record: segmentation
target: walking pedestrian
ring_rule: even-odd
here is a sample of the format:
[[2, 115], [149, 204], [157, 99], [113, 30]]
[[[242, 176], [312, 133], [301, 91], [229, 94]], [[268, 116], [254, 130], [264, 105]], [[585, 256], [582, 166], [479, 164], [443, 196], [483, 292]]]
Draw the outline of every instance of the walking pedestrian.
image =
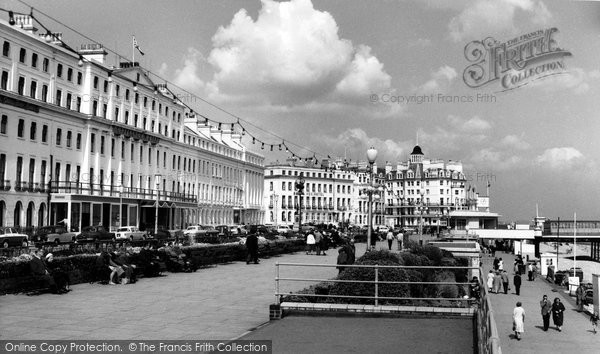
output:
[[597, 329], [599, 317], [598, 312], [596, 312], [590, 316], [590, 321], [592, 324], [592, 326], [594, 334], [595, 334], [597, 333]]
[[493, 292], [497, 294], [498, 292], [499, 294], [502, 285], [502, 281], [501, 276], [499, 271], [497, 271], [494, 276], [493, 287]]
[[254, 262], [252, 263], [257, 264], [259, 263], [258, 256], [258, 238], [254, 232], [246, 237], [247, 259], [247, 264], [250, 264], [250, 262]]
[[387, 233], [386, 238], [388, 243], [388, 247], [389, 251], [391, 251], [394, 238], [394, 235], [391, 229]]
[[498, 270], [499, 259], [495, 257], [493, 262], [493, 266], [494, 270]]
[[548, 330], [550, 321], [550, 317], [552, 310], [552, 305], [548, 299], [547, 295], [543, 295], [543, 297], [542, 301], [540, 301], [541, 312], [543, 319], [543, 330], [546, 331]]
[[508, 292], [509, 286], [509, 279], [506, 270], [504, 270], [501, 275], [502, 282], [504, 293], [505, 294], [509, 293]]
[[533, 273], [533, 265], [532, 263], [528, 263], [527, 269], [528, 275], [528, 279], [529, 281], [533, 281], [534, 280]]
[[318, 230], [316, 230], [314, 234], [315, 242], [314, 247], [315, 245], [316, 251], [316, 255], [320, 255], [321, 253], [321, 245], [323, 237], [322, 233]]
[[397, 235], [397, 247], [398, 251], [401, 251], [402, 249], [403, 237], [403, 233], [401, 230]]
[[578, 307], [578, 312], [582, 312], [583, 310], [584, 300], [583, 302], [584, 296], [584, 289], [583, 284], [581, 284], [577, 287], [576, 292], [576, 304]]
[[520, 295], [520, 289], [522, 280], [520, 275], [518, 272], [514, 274], [513, 282], [515, 289], [516, 295]]
[[517, 340], [521, 340], [521, 335], [524, 331], [524, 327], [525, 313], [524, 309], [522, 308], [522, 304], [521, 302], [517, 302], [515, 307], [513, 311], [513, 331], [515, 332], [515, 336]]
[[502, 258], [499, 258], [498, 265], [498, 269], [499, 271], [503, 271], [504, 269], [503, 261]]
[[307, 250], [306, 253], [307, 255], [311, 254], [315, 247], [315, 236], [311, 233], [313, 232], [308, 232], [306, 239]]
[[552, 315], [553, 321], [559, 332], [563, 330], [562, 329], [564, 318], [564, 314], [565, 308], [563, 304], [558, 297], [556, 297], [553, 304], [552, 305]]
[[494, 277], [494, 273], [493, 270], [490, 270], [487, 276], [487, 283], [488, 291], [491, 292], [493, 288]]

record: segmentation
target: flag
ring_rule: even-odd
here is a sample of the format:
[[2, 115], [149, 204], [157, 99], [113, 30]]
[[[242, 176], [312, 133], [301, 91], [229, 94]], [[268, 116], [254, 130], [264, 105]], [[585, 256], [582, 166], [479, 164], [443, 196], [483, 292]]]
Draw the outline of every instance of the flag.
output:
[[143, 54], [144, 56], [144, 53], [140, 48], [135, 38], [135, 36], [133, 36], [133, 44], [134, 48], [136, 48], [142, 56]]

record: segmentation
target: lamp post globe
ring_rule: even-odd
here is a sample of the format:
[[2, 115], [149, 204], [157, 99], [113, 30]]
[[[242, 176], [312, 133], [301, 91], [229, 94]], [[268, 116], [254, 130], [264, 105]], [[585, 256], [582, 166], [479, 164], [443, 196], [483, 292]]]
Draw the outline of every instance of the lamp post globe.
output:
[[368, 221], [367, 238], [367, 242], [366, 249], [367, 251], [371, 248], [372, 228], [372, 218], [373, 196], [374, 189], [373, 172], [373, 165], [376, 159], [377, 155], [377, 150], [372, 147], [367, 150], [367, 157], [370, 167], [369, 171], [370, 175], [370, 185], [368, 191], [367, 190], [368, 196]]

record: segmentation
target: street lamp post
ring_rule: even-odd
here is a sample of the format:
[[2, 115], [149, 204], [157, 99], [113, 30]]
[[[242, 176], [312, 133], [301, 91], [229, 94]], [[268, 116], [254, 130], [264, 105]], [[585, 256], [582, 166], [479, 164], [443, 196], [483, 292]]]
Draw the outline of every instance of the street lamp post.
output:
[[419, 204], [418, 208], [420, 217], [419, 222], [419, 244], [422, 245], [423, 243], [423, 219], [422, 217], [424, 208], [423, 203], [423, 199], [424, 193], [422, 189], [419, 194], [420, 194]]
[[303, 175], [302, 171], [295, 183], [295, 185], [299, 199], [298, 208], [298, 233], [302, 233], [301, 225], [302, 219], [302, 205], [303, 193], [305, 181]]
[[123, 184], [120, 184], [119, 193], [120, 198], [119, 215], [119, 228], [121, 228], [123, 223], [122, 224], [123, 211], [122, 209], [123, 205], [123, 201], [122, 197], [123, 191]]
[[274, 193], [272, 195], [272, 199], [274, 204], [275, 214], [274, 212], [275, 226], [277, 229], [278, 225], [278, 216], [277, 211], [278, 195]]
[[374, 182], [373, 179], [374, 174], [373, 173], [373, 166], [377, 156], [377, 150], [372, 147], [367, 150], [367, 158], [370, 166], [369, 170], [370, 174], [370, 185], [368, 193], [368, 223], [367, 238], [367, 242], [366, 249], [369, 250], [371, 246], [372, 230], [372, 210]]
[[159, 196], [160, 192], [159, 191], [160, 183], [162, 176], [163, 175], [157, 174], [155, 176], [156, 196], [155, 217], [155, 225], [154, 234], [156, 238], [156, 236], [158, 232], [158, 224], [159, 204]]

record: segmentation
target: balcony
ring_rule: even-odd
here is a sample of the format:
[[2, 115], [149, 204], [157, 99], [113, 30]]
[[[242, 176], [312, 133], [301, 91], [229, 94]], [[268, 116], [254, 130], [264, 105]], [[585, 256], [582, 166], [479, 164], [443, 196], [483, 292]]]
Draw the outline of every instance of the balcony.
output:
[[[127, 187], [123, 187], [123, 191], [122, 196], [118, 186], [105, 185], [99, 184], [76, 182], [58, 181], [52, 181], [50, 187], [50, 193], [56, 193], [100, 196], [119, 197], [137, 199], [156, 199], [156, 190], [150, 189]], [[160, 191], [160, 198], [167, 201], [176, 202], [197, 203], [197, 197], [193, 194], [164, 191]]]
[[11, 184], [10, 180], [0, 180], [0, 190], [9, 191], [11, 188]]

